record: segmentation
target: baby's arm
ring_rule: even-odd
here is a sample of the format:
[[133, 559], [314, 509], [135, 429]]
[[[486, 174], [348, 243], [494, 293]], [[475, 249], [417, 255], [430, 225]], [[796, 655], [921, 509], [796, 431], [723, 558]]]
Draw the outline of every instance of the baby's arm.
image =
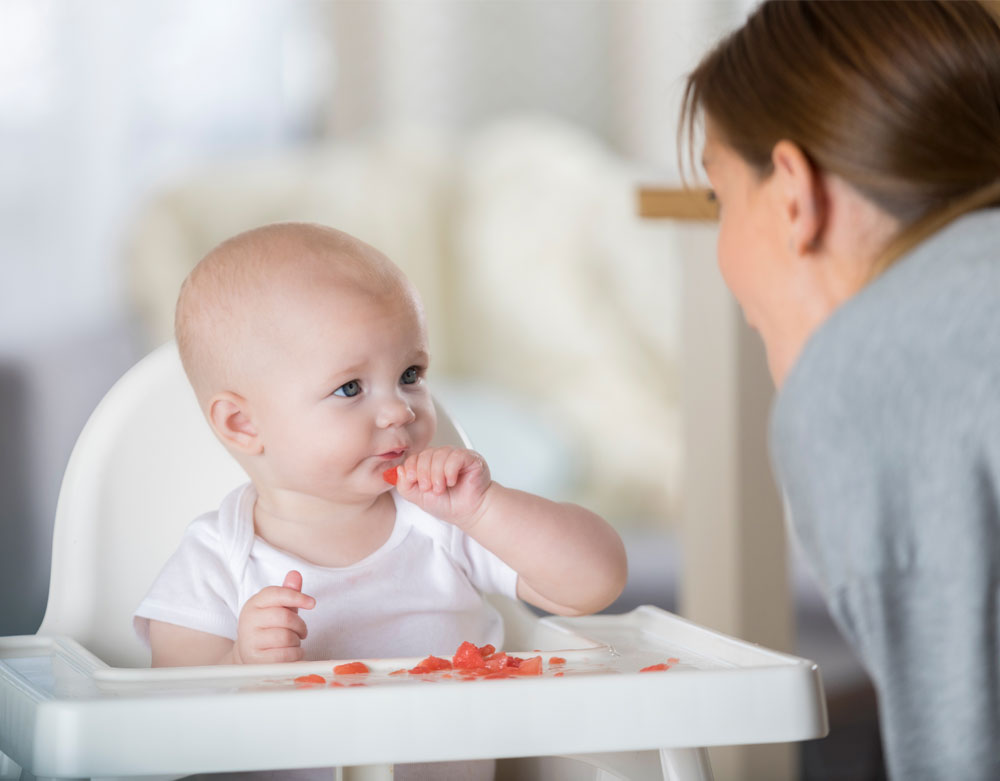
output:
[[453, 523], [512, 567], [518, 574], [517, 596], [545, 610], [564, 615], [590, 614], [607, 606], [622, 592], [627, 576], [627, 563], [623, 543], [613, 528], [598, 515], [571, 503], [558, 503], [493, 482], [484, 459], [474, 451], [446, 448], [434, 448], [409, 457], [397, 471], [397, 488], [402, 496], [440, 519]]
[[290, 570], [281, 587], [271, 586], [264, 588], [246, 602], [240, 613], [236, 643], [227, 638], [165, 622], [151, 620], [149, 630], [153, 667], [188, 666], [299, 661], [304, 657], [300, 642], [308, 635], [305, 623], [297, 614], [298, 608], [311, 609], [315, 604], [315, 599], [301, 592], [302, 582], [301, 574]]

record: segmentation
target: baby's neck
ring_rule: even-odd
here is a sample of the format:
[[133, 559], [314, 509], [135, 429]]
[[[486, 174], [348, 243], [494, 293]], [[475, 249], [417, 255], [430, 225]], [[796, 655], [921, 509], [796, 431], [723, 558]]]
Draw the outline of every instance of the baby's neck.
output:
[[390, 493], [381, 494], [369, 503], [357, 505], [333, 505], [317, 498], [259, 493], [253, 512], [255, 534], [273, 547], [278, 548], [318, 566], [333, 567], [349, 566], [371, 555], [387, 541], [393, 530], [395, 521], [395, 506]]

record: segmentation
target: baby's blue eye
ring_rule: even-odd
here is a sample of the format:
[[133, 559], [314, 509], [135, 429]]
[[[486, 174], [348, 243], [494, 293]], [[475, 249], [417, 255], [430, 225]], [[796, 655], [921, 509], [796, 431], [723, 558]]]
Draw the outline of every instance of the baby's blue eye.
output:
[[405, 370], [401, 377], [401, 382], [404, 384], [414, 384], [420, 379], [420, 369], [414, 365]]
[[357, 395], [361, 392], [361, 387], [359, 382], [355, 380], [351, 380], [338, 388], [332, 394], [345, 397], [353, 397]]

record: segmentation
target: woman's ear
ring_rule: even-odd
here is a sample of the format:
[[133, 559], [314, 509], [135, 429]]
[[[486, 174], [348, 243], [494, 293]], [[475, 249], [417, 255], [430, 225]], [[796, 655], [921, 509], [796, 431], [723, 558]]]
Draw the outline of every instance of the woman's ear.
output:
[[788, 223], [789, 237], [789, 248], [797, 255], [805, 255], [817, 247], [828, 217], [827, 201], [821, 177], [799, 146], [788, 140], [781, 140], [772, 149], [772, 162], [778, 182], [778, 196]]
[[249, 405], [243, 397], [232, 392], [226, 391], [217, 394], [209, 400], [208, 415], [210, 425], [226, 446], [246, 455], [257, 455], [263, 452], [263, 444], [249, 412]]

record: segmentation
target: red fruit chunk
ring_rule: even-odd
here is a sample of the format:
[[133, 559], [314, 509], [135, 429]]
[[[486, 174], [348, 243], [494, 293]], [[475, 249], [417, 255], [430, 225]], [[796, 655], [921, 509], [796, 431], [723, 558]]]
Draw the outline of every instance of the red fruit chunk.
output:
[[509, 657], [503, 652], [495, 653], [485, 659], [484, 662], [486, 668], [493, 671], [498, 671], [511, 666], [507, 664]]
[[368, 673], [369, 669], [364, 663], [360, 662], [345, 663], [347, 664], [336, 665], [333, 670], [334, 674], [338, 675]]
[[550, 657], [549, 662], [550, 665], [561, 665], [566, 664], [566, 659], [562, 657], [552, 656], [554, 657]]
[[392, 485], [396, 485], [398, 478], [397, 468], [395, 466], [384, 471], [382, 476], [384, 481]]
[[669, 669], [669, 665], [663, 663], [651, 665], [641, 669], [640, 672], [664, 671]]
[[485, 658], [490, 656], [496, 653], [496, 648], [491, 644], [486, 644], [478, 649], [481, 656]]
[[524, 660], [517, 669], [517, 674], [522, 675], [541, 675], [542, 671], [542, 660], [540, 656], [537, 656], [530, 659]]
[[470, 642], [466, 641], [460, 645], [452, 659], [452, 663], [455, 668], [464, 669], [478, 669], [486, 666], [480, 649]]
[[324, 677], [317, 674], [308, 674], [310, 675], [300, 676], [294, 679], [296, 684], [324, 684], [326, 681]]
[[421, 662], [419, 666], [429, 667], [436, 670], [444, 670], [451, 669], [452, 665], [449, 660], [431, 655]]
[[411, 674], [420, 674], [443, 670], [452, 669], [452, 664], [447, 660], [432, 655], [423, 660], [416, 666], [408, 671]]

